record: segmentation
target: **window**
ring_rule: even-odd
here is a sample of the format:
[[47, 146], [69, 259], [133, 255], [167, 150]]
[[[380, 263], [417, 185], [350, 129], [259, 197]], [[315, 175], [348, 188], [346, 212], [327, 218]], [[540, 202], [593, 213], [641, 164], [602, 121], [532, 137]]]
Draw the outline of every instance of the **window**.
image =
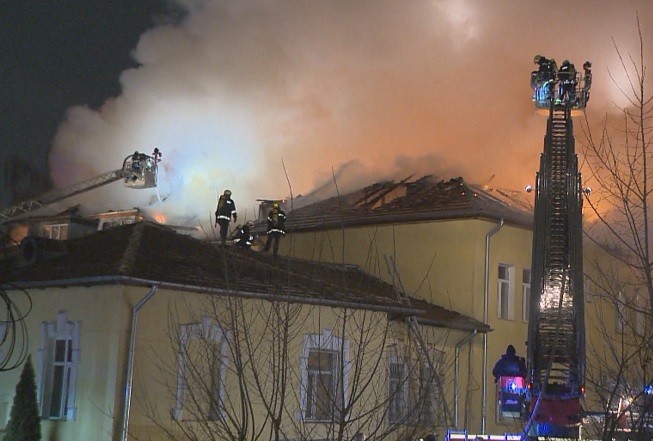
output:
[[391, 423], [399, 422], [405, 419], [408, 413], [408, 398], [409, 384], [408, 380], [407, 363], [405, 358], [398, 354], [397, 346], [390, 347], [389, 355], [388, 378], [389, 405], [388, 416]]
[[591, 278], [586, 275], [584, 277], [584, 297], [586, 302], [588, 303], [592, 303], [594, 295], [596, 294], [594, 288]]
[[420, 375], [420, 379], [419, 383], [420, 387], [419, 412], [419, 423], [426, 425], [434, 423], [435, 419], [435, 397], [437, 396], [436, 381], [436, 374], [435, 369], [428, 364], [428, 361], [421, 364]]
[[43, 237], [53, 239], [64, 240], [68, 238], [68, 224], [53, 224], [51, 225], [47, 225], [43, 227]]
[[626, 310], [625, 297], [622, 291], [620, 290], [617, 295], [616, 302], [616, 333], [625, 333], [625, 327], [627, 322], [626, 317]]
[[529, 319], [530, 310], [531, 290], [531, 270], [524, 268], [522, 272], [522, 321], [527, 322]]
[[501, 263], [498, 267], [498, 317], [502, 319], [506, 319], [510, 320], [514, 319], [514, 278], [515, 280], [514, 271], [514, 266], [505, 265]]
[[218, 420], [223, 417], [225, 394], [225, 381], [227, 366], [227, 341], [230, 337], [230, 333], [224, 331], [208, 317], [203, 317], [202, 322], [183, 325], [180, 328], [180, 348], [177, 356], [178, 362], [177, 394], [173, 417], [178, 420]]
[[424, 357], [419, 366], [419, 375], [416, 392], [413, 399], [413, 403], [416, 416], [416, 422], [421, 425], [430, 426], [437, 425], [444, 422], [443, 415], [439, 406], [443, 403], [442, 390], [442, 385], [443, 373], [438, 370], [438, 367], [443, 366], [444, 353], [432, 348], [429, 351], [431, 363]]
[[646, 297], [641, 295], [638, 288], [636, 288], [635, 293], [635, 323], [634, 325], [635, 331], [638, 335], [642, 336], [646, 335], [647, 311], [649, 311], [648, 305], [648, 301]]
[[135, 223], [133, 219], [120, 219], [120, 218], [116, 220], [101, 220], [98, 226], [98, 230], [104, 230], [114, 228], [123, 225]]
[[349, 345], [348, 340], [333, 336], [328, 328], [321, 334], [304, 335], [302, 356], [300, 362], [302, 386], [300, 391], [301, 413], [302, 418], [309, 421], [333, 421], [344, 402], [344, 397], [347, 385], [348, 372], [350, 367], [348, 356]]
[[39, 376], [38, 393], [40, 398], [42, 418], [47, 419], [74, 420], [76, 416], [75, 400], [76, 380], [79, 360], [80, 322], [67, 321], [65, 310], [58, 313], [57, 322], [42, 323], [40, 333], [40, 345], [38, 355]]

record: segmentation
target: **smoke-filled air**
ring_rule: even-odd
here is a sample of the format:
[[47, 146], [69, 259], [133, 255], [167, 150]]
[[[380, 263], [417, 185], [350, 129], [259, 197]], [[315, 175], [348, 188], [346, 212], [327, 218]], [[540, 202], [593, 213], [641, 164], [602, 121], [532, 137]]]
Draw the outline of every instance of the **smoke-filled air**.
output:
[[98, 112], [81, 104], [70, 108], [54, 139], [50, 155], [51, 178], [59, 188], [121, 167], [123, 159], [136, 151], [150, 154], [156, 146], [162, 153], [158, 189], [133, 190], [114, 183], [76, 198], [93, 212], [139, 207], [172, 223], [195, 225], [211, 221], [218, 193], [230, 188], [242, 219], [257, 216], [257, 200], [311, 195], [322, 188], [319, 198], [345, 191], [378, 181], [431, 174], [444, 179], [461, 176], [469, 182], [519, 190], [534, 180], [547, 121], [534, 113], [529, 82], [535, 54], [573, 62], [579, 70], [585, 60], [593, 62], [594, 82], [588, 110], [599, 117], [614, 110], [613, 101], [621, 99], [608, 73], [621, 71], [614, 44], [624, 52], [638, 52], [637, 14], [645, 32], [652, 33], [653, 5], [651, 1], [576, 0], [572, 1], [475, 0], [385, 1], [176, 0], [186, 14], [145, 31], [132, 55], [140, 66], [121, 73], [121, 95], [108, 98]]

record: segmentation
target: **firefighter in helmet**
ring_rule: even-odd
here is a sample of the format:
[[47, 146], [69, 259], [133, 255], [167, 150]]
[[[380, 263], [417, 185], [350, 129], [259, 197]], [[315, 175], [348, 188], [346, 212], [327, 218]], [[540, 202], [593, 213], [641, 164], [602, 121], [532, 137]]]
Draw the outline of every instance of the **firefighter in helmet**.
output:
[[285, 235], [285, 228], [286, 214], [280, 207], [278, 202], [274, 202], [272, 210], [269, 213], [267, 217], [267, 241], [264, 249], [267, 253], [273, 244], [273, 255], [278, 256], [279, 242], [281, 237]]
[[557, 73], [557, 77], [559, 81], [558, 93], [558, 97], [556, 100], [556, 104], [572, 102], [575, 102], [576, 71], [574, 65], [567, 60], [564, 60], [560, 68]]
[[526, 377], [527, 373], [525, 359], [516, 355], [516, 348], [512, 345], [508, 345], [506, 351], [496, 363], [493, 369], [492, 373], [495, 378], [495, 383], [497, 383], [499, 378], [505, 375]]
[[592, 70], [591, 72], [592, 64], [590, 61], [586, 61], [583, 65], [584, 74], [583, 77], [582, 98], [583, 102], [583, 106], [586, 105], [589, 100], [592, 81]]
[[[536, 92], [535, 98], [538, 98], [538, 94], [542, 99], [542, 95], [547, 98], [551, 98], [553, 91], [553, 82], [555, 82], [557, 67], [555, 60], [546, 58], [546, 57], [537, 54], [534, 58], [534, 64], [538, 64], [538, 69], [531, 74], [531, 86]], [[539, 90], [541, 93], [537, 94]]]
[[220, 233], [221, 245], [224, 246], [226, 242], [226, 239], [229, 226], [232, 216], [235, 223], [237, 220], [237, 215], [235, 203], [231, 198], [232, 192], [227, 188], [219, 198], [217, 207], [215, 213], [215, 225], [220, 225]]
[[238, 247], [244, 249], [250, 249], [254, 242], [255, 238], [251, 231], [253, 225], [251, 221], [247, 221], [242, 227], [239, 227], [237, 232], [234, 236], [233, 243]]

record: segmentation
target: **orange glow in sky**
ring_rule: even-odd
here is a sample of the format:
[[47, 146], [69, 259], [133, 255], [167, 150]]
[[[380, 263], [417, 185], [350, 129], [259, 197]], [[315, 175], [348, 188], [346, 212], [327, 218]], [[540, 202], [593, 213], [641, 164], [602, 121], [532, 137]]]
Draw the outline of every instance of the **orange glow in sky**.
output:
[[[471, 183], [482, 184], [491, 179], [493, 187], [519, 189], [534, 183], [547, 121], [534, 113], [529, 82], [535, 54], [571, 61], [579, 68], [586, 59], [593, 62], [594, 80], [588, 115], [597, 119], [614, 108], [615, 89], [607, 72], [619, 70], [613, 43], [620, 45], [625, 52], [637, 50], [636, 11], [641, 23], [653, 23], [653, 3], [649, 0], [590, 0], [534, 2], [511, 0], [457, 0], [290, 2], [177, 1], [190, 12], [180, 23], [161, 25], [144, 33], [132, 54], [140, 65], [121, 74], [122, 94], [107, 100], [99, 112], [82, 106], [69, 109], [66, 120], [60, 127], [50, 154], [51, 178], [61, 187], [119, 167], [120, 160], [135, 150], [151, 152], [155, 145], [162, 151], [158, 190], [127, 191], [119, 186], [99, 190], [85, 202], [110, 205], [104, 209], [142, 207], [164, 213], [170, 221], [208, 222], [216, 204], [216, 195], [229, 188], [244, 220], [256, 216], [256, 199], [279, 199], [324, 189], [323, 196], [346, 191], [381, 180], [433, 174], [444, 179], [461, 176]], [[646, 42], [653, 30], [644, 28]]]

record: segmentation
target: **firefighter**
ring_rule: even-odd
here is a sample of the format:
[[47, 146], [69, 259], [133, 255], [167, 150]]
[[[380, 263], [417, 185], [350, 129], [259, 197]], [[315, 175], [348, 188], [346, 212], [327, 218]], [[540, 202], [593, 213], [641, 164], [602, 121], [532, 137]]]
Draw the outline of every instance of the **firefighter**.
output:
[[575, 66], [567, 60], [564, 60], [557, 74], [557, 77], [559, 81], [558, 96], [556, 100], [556, 104], [571, 102], [575, 102], [575, 92], [576, 80], [575, 82], [576, 73]]
[[273, 255], [276, 256], [278, 255], [279, 242], [281, 237], [285, 235], [285, 228], [286, 214], [279, 206], [278, 202], [273, 202], [273, 208], [269, 213], [267, 217], [267, 239], [264, 251], [268, 252], [273, 241], [274, 242], [273, 249]]
[[215, 212], [215, 225], [220, 225], [220, 237], [222, 246], [226, 245], [226, 239], [229, 226], [232, 216], [235, 223], [237, 220], [237, 215], [235, 203], [231, 197], [232, 193], [227, 188], [219, 198], [217, 208]]
[[515, 376], [526, 377], [527, 373], [525, 359], [516, 355], [516, 348], [512, 345], [508, 345], [506, 351], [497, 362], [494, 367], [492, 373], [495, 378], [495, 382], [496, 384], [500, 376]]
[[154, 160], [155, 163], [157, 163], [161, 161], [162, 154], [158, 148], [154, 148], [153, 154], [152, 156]]
[[583, 105], [586, 105], [589, 100], [592, 81], [592, 72], [591, 70], [592, 64], [590, 61], [586, 61], [583, 65], [584, 73], [582, 93], [583, 97]]
[[250, 249], [255, 239], [251, 232], [252, 224], [249, 220], [246, 224], [241, 227], [239, 227], [237, 232], [234, 237], [234, 244], [238, 247], [244, 249]]
[[536, 93], [534, 99], [540, 100], [546, 98], [550, 98], [553, 90], [552, 84], [555, 80], [557, 67], [555, 60], [546, 58], [546, 57], [537, 54], [534, 58], [534, 63], [538, 65], [538, 70], [532, 72], [531, 77], [531, 85]]

